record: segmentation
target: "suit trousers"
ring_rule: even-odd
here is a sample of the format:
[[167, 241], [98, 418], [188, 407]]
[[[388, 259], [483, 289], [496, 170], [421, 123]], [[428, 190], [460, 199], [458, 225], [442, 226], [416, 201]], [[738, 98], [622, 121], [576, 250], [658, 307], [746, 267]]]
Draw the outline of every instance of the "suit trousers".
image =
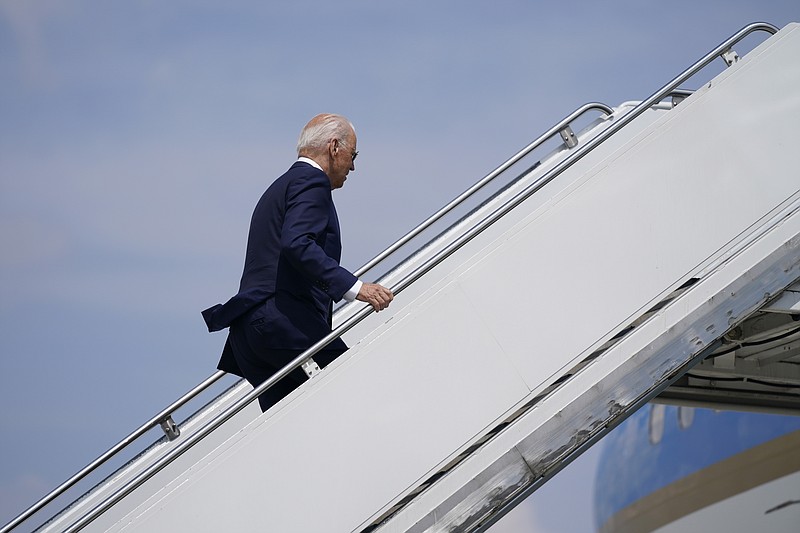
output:
[[[243, 377], [255, 388], [282, 369], [305, 350], [279, 349], [269, 348], [264, 345], [264, 340], [256, 327], [244, 321], [238, 322], [231, 325], [228, 338], [236, 362], [241, 373], [233, 372]], [[297, 368], [273, 385], [258, 397], [259, 404], [263, 413], [277, 403], [308, 379], [305, 373], [301, 368]], [[324, 349], [313, 356], [314, 361], [322, 368], [328, 365], [347, 349]]]

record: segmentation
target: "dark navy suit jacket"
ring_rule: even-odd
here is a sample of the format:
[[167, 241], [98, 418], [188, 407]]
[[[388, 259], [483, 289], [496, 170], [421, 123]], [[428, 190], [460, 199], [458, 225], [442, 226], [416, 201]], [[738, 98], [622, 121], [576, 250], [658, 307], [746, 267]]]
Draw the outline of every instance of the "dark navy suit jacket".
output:
[[[330, 180], [324, 172], [307, 163], [298, 161], [266, 190], [259, 201], [252, 216], [243, 273], [238, 293], [223, 305], [216, 305], [202, 312], [209, 331], [218, 331], [242, 321], [258, 321], [266, 343], [262, 350], [292, 350], [303, 351], [330, 332], [332, 301], [339, 301], [356, 282], [356, 276], [340, 266], [341, 244], [339, 223], [332, 197]], [[230, 342], [226, 342], [219, 368], [241, 375], [232, 356]], [[338, 338], [329, 347], [342, 350], [347, 348]]]

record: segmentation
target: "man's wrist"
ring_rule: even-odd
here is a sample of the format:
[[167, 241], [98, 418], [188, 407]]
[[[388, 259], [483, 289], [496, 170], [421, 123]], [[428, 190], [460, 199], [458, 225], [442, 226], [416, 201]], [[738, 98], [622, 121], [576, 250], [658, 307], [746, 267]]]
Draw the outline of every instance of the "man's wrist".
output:
[[349, 302], [354, 301], [358, 295], [363, 284], [363, 282], [359, 280], [356, 280], [355, 284], [344, 294], [343, 299]]

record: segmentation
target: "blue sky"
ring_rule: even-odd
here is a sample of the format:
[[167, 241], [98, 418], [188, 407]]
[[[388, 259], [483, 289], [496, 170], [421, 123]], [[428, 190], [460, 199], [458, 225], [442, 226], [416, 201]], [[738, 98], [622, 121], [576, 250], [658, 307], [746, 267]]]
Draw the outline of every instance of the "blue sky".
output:
[[[357, 126], [360, 156], [346, 187], [335, 194], [344, 235], [344, 265], [355, 269], [584, 102], [598, 101], [612, 105], [647, 97], [748, 22], [765, 21], [781, 27], [800, 18], [800, 6], [793, 0], [538, 2], [517, 0], [384, 2], [363, 0], [273, 2], [0, 0], [0, 403], [0, 524], [6, 522], [213, 371], [225, 335], [206, 333], [199, 311], [232, 295], [238, 285], [250, 213], [262, 190], [292, 163], [298, 131], [317, 112], [345, 113]], [[591, 480], [596, 452], [588, 452], [495, 528], [499, 531], [585, 531], [591, 522]]]

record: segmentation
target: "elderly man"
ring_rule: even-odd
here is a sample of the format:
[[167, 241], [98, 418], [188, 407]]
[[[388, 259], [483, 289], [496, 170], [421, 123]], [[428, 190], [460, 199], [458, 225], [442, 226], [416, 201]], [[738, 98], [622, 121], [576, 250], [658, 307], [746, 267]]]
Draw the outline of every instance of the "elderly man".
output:
[[[204, 311], [203, 316], [210, 332], [229, 327], [229, 333], [218, 368], [245, 377], [255, 388], [331, 331], [332, 302], [342, 300], [367, 302], [377, 311], [385, 309], [393, 299], [392, 291], [380, 285], [362, 282], [340, 265], [341, 243], [338, 219], [331, 191], [343, 186], [349, 172], [355, 170], [357, 139], [352, 123], [340, 115], [322, 114], [313, 118], [302, 130], [297, 147], [298, 159], [287, 172], [270, 185], [256, 206], [251, 221], [244, 268], [238, 293], [223, 305], [216, 305]], [[306, 380], [304, 371], [297, 369], [258, 397], [263, 412]], [[313, 358], [323, 368], [348, 348], [341, 339], [336, 339]]]

